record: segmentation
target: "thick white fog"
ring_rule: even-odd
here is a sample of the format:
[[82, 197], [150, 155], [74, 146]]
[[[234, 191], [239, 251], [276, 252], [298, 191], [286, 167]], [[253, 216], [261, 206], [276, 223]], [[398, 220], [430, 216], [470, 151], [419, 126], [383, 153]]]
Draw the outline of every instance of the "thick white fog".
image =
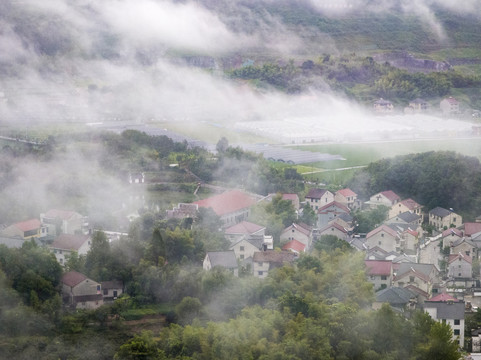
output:
[[[363, 139], [432, 136], [443, 132], [464, 132], [470, 125], [449, 120], [424, 117], [373, 117], [370, 111], [348, 101], [332, 92], [322, 83], [319, 88], [301, 96], [289, 96], [273, 90], [260, 91], [223, 77], [223, 62], [235, 58], [248, 59], [249, 51], [284, 54], [285, 59], [295, 55], [308, 43], [317, 55], [337, 52], [335, 44], [328, 36], [310, 28], [287, 26], [279, 19], [266, 14], [257, 17], [240, 1], [222, 3], [210, 1], [189, 1], [181, 2], [164, 0], [76, 1], [56, 0], [47, 2], [4, 0], [0, 6], [0, 40], [2, 47], [0, 66], [5, 76], [0, 79], [0, 111], [3, 121], [30, 124], [37, 122], [75, 122], [86, 123], [112, 121], [120, 119], [138, 123], [147, 120], [174, 121], [220, 121], [237, 129], [250, 131], [290, 143], [315, 140], [346, 141], [357, 135]], [[395, 7], [419, 17], [441, 38], [449, 42], [449, 37], [436, 18], [433, 8], [440, 7], [461, 12], [470, 12], [481, 7], [481, 1], [473, 0], [461, 3], [436, 0], [394, 2], [353, 0], [341, 2], [314, 0], [298, 1], [311, 4], [322, 16], [350, 15], [357, 11], [390, 11]], [[188, 66], [189, 55], [198, 66]], [[439, 121], [434, 133], [432, 121]], [[206, 60], [207, 66], [197, 64]], [[263, 0], [267, 5], [273, 0]]]

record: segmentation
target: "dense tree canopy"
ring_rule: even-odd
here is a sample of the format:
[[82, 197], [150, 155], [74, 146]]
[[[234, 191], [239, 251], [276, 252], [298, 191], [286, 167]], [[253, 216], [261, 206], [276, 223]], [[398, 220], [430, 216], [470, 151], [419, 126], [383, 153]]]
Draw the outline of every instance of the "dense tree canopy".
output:
[[380, 160], [371, 164], [360, 172], [353, 179], [350, 185], [352, 189], [365, 198], [380, 191], [391, 189], [403, 198], [410, 197], [424, 206], [427, 211], [438, 206], [448, 209], [453, 208], [457, 212], [472, 219], [477, 216], [481, 205], [481, 164], [477, 158], [465, 156], [452, 152], [427, 152]]

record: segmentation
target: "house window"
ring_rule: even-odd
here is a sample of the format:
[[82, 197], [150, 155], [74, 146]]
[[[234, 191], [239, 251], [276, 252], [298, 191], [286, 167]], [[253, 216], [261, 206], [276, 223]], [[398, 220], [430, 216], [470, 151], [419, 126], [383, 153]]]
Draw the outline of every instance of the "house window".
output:
[[97, 285], [97, 292], [100, 292], [101, 288], [101, 286], [99, 285]]
[[116, 298], [118, 295], [118, 291], [116, 290], [113, 291], [113, 296]]
[[461, 273], [458, 273], [458, 276], [461, 277]]
[[387, 276], [383, 275], [385, 276], [381, 276], [381, 280], [387, 280]]
[[383, 234], [382, 232], [381, 237], [384, 237], [384, 233]]
[[263, 266], [263, 262], [258, 262], [258, 266]]
[[240, 251], [244, 251], [244, 246], [240, 246]]
[[460, 319], [455, 319], [454, 321], [454, 325], [460, 325]]
[[108, 295], [108, 290], [107, 289], [103, 289], [103, 294], [104, 296]]
[[456, 217], [453, 218], [453, 223], [457, 222], [456, 221]]
[[379, 240], [378, 245], [381, 245], [381, 241], [380, 242]]
[[414, 282], [414, 276], [410, 276], [409, 279], [410, 282]]
[[294, 231], [296, 230], [292, 229], [292, 233], [296, 232]]
[[244, 259], [244, 254], [241, 254], [240, 257], [241, 260]]
[[263, 271], [258, 271], [258, 275], [261, 276], [263, 275]]
[[454, 329], [454, 335], [455, 335], [459, 336], [460, 334], [460, 330], [458, 329]]

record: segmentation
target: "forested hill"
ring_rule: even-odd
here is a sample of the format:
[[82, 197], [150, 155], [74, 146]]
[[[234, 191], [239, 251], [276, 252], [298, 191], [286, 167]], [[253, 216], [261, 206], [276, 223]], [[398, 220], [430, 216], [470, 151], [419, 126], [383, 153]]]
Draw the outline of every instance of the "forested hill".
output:
[[424, 206], [426, 211], [438, 206], [446, 208], [453, 208], [458, 213], [466, 217], [466, 220], [471, 220], [480, 215], [481, 207], [481, 164], [477, 158], [465, 156], [452, 152], [429, 152], [425, 153], [413, 154], [378, 161], [371, 164], [356, 175], [352, 181], [351, 188], [366, 198], [371, 194], [386, 190], [392, 190], [403, 198], [411, 197]]

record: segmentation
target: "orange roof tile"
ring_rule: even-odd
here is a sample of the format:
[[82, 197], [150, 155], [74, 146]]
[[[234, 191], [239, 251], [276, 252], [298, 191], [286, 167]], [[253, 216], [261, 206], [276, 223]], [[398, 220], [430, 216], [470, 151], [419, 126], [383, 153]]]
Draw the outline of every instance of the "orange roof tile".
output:
[[194, 202], [193, 204], [197, 204], [199, 207], [208, 208], [212, 208], [215, 213], [219, 216], [221, 216], [235, 212], [244, 209], [248, 208], [252, 206], [256, 203], [256, 199], [248, 194], [239, 190], [231, 190], [215, 196]]

